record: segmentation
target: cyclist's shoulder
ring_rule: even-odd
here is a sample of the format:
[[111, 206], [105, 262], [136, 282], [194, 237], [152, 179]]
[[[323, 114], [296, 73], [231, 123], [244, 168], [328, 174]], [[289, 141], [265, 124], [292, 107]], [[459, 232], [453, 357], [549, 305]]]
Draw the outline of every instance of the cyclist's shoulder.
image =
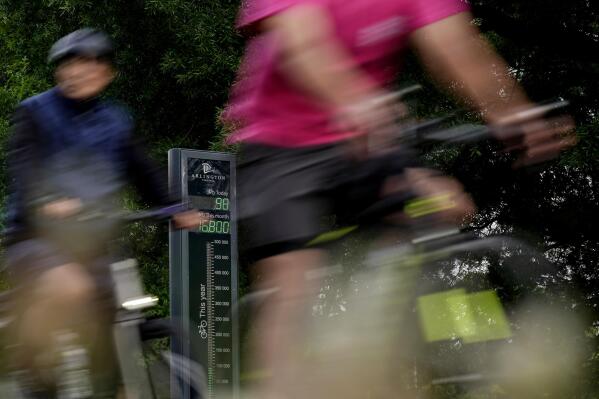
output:
[[113, 119], [117, 121], [125, 126], [130, 129], [132, 129], [134, 125], [134, 118], [132, 113], [130, 109], [123, 103], [117, 100], [110, 98], [102, 98], [99, 102], [99, 108], [109, 116]]
[[30, 133], [38, 129], [39, 124], [37, 115], [47, 101], [51, 90], [50, 90], [31, 96], [21, 101], [16, 107], [11, 117], [10, 122], [12, 127], [11, 131], [14, 133], [12, 135], [14, 138], [16, 131], [20, 137], [27, 133], [26, 135], [33, 137]]
[[56, 88], [52, 88], [45, 91], [29, 97], [20, 102], [17, 109], [23, 112], [22, 110], [32, 110], [37, 107], [42, 106], [49, 102], [55, 95]]

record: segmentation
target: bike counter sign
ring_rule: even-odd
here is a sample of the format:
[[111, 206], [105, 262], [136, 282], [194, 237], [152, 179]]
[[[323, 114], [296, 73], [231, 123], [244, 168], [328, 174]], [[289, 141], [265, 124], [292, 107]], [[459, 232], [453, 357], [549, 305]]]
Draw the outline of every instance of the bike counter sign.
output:
[[[178, 322], [184, 338], [173, 342], [173, 349], [182, 354], [189, 356], [203, 366], [206, 377], [208, 398], [238, 396], [239, 363], [238, 357], [237, 319], [233, 307], [237, 298], [237, 235], [235, 221], [235, 157], [230, 154], [202, 151], [174, 149], [169, 151], [169, 177], [171, 189], [176, 191], [195, 208], [210, 214], [210, 222], [195, 230], [177, 231], [172, 230], [170, 234], [170, 286], [171, 314]], [[188, 392], [183, 397], [190, 397]]]

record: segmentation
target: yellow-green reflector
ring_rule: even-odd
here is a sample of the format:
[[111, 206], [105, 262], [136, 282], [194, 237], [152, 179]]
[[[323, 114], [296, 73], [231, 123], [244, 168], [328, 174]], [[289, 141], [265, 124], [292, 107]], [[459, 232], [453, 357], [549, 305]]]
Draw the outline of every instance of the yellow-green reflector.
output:
[[421, 326], [425, 339], [430, 342], [456, 339], [460, 338], [466, 343], [471, 343], [509, 338], [512, 334], [508, 321], [501, 303], [496, 293], [492, 290], [469, 294], [463, 289], [457, 289], [420, 297], [418, 301], [418, 308]]
[[335, 241], [352, 232], [358, 228], [358, 226], [352, 226], [344, 228], [324, 233], [318, 236], [307, 244], [307, 246], [313, 246], [323, 244], [329, 242]]

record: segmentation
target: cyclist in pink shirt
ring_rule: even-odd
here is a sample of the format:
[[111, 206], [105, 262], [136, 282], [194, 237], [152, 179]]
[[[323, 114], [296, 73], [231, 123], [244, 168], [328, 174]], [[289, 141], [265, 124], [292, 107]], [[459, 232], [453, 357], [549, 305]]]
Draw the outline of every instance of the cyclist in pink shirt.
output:
[[[397, 55], [408, 45], [411, 33], [434, 22], [467, 10], [467, 5], [457, 0], [438, 0], [418, 1], [404, 0], [386, 1], [354, 0], [350, 1], [334, 0], [260, 0], [249, 4], [243, 11], [238, 25], [243, 29], [263, 33], [250, 42], [244, 68], [248, 78], [241, 81], [236, 89], [238, 95], [228, 115], [244, 121], [244, 125], [235, 135], [233, 139], [285, 147], [299, 147], [336, 142], [357, 133], [351, 130], [344, 131], [330, 123], [337, 110], [380, 94], [396, 75], [398, 70]], [[303, 19], [310, 21], [308, 26], [294, 26]]]
[[[450, 194], [456, 206], [438, 217], [457, 220], [473, 210], [473, 205], [458, 183], [413, 168], [408, 155], [389, 151], [371, 153], [365, 143], [381, 139], [396, 116], [397, 104], [389, 100], [388, 87], [399, 71], [398, 57], [408, 45], [414, 49], [433, 76], [478, 109], [489, 123], [500, 124], [509, 121], [513, 112], [533, 106], [510, 76], [504, 61], [493, 52], [472, 23], [468, 5], [464, 0], [248, 0], [241, 12], [239, 27], [251, 37], [225, 118], [236, 127], [229, 141], [242, 143], [239, 170], [240, 217], [250, 233], [249, 250], [262, 285], [279, 287], [275, 298], [271, 298], [257, 319], [261, 335], [257, 339], [256, 361], [276, 375], [264, 389], [264, 396], [284, 397], [289, 349], [297, 333], [301, 307], [295, 299], [306, 295], [310, 288], [304, 278], [305, 272], [324, 262], [325, 253], [316, 249], [306, 249], [305, 245], [321, 232], [323, 216], [335, 214], [338, 221], [348, 219], [407, 184], [418, 195]], [[554, 139], [555, 134], [542, 119], [528, 125], [521, 147], [524, 163], [552, 157], [571, 141]]]

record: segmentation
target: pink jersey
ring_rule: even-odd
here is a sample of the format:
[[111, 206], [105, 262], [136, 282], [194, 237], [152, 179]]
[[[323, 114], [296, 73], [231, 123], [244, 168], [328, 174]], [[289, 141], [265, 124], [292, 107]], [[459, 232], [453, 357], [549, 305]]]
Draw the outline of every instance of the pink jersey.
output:
[[[231, 102], [225, 114], [226, 119], [236, 125], [236, 130], [229, 140], [234, 142], [241, 141], [287, 147], [300, 147], [332, 143], [344, 139], [356, 133], [336, 130], [331, 123], [334, 111], [292, 84], [277, 68], [277, 47], [268, 32], [250, 40], [237, 83], [234, 88]], [[360, 67], [375, 84], [386, 86], [398, 73], [397, 55], [406, 45], [409, 34], [419, 28], [455, 14], [468, 10], [465, 0], [247, 0], [239, 19], [239, 28], [250, 28], [264, 19], [298, 5], [309, 4], [321, 7], [327, 12], [333, 22], [338, 40], [350, 53], [356, 66]]]

